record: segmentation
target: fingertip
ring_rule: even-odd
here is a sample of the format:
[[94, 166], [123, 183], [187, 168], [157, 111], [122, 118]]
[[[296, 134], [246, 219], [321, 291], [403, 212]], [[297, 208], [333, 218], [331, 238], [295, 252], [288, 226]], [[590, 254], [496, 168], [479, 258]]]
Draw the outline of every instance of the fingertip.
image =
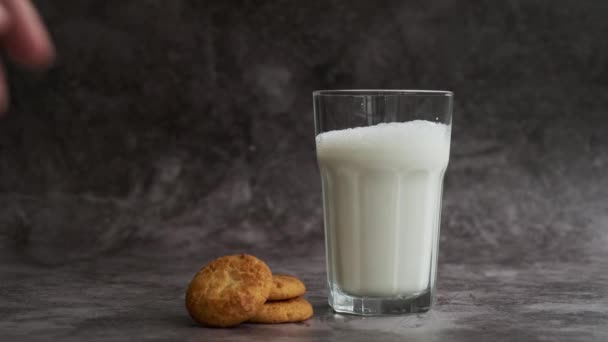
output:
[[10, 16], [7, 10], [4, 6], [0, 4], [0, 34], [3, 35], [9, 30], [11, 21]]
[[54, 47], [48, 41], [42, 40], [36, 41], [30, 41], [28, 46], [20, 46], [19, 43], [9, 45], [7, 52], [12, 61], [33, 70], [45, 70], [52, 66], [55, 62], [56, 56]]
[[26, 66], [31, 69], [36, 70], [43, 70], [48, 68], [53, 65], [56, 57], [54, 47], [50, 43], [48, 39], [31, 44], [29, 52], [27, 56], [21, 55], [18, 62]]
[[34, 70], [43, 70], [49, 68], [54, 62], [56, 57], [55, 50], [48, 33], [44, 30], [40, 30], [37, 32], [33, 33], [28, 37], [29, 41], [24, 40], [20, 42], [15, 42], [9, 46], [8, 51], [11, 58], [17, 63]]
[[5, 9], [6, 15], [10, 17], [5, 35], [4, 42], [11, 58], [17, 63], [29, 68], [36, 69], [45, 69], [52, 65], [55, 58], [55, 51], [50, 36], [43, 23], [41, 18], [33, 6], [29, 1], [6, 1], [2, 7]]

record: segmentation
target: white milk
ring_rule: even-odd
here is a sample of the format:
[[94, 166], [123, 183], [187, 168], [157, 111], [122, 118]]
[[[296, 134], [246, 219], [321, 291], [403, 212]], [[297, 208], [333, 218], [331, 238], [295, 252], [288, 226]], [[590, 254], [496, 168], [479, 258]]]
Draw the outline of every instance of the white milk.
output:
[[323, 186], [328, 272], [330, 284], [351, 295], [362, 296], [380, 296], [411, 295], [430, 290], [434, 283], [439, 229], [443, 175], [448, 163], [450, 143], [450, 127], [440, 123], [417, 120], [404, 123], [388, 123], [371, 126], [322, 133], [316, 137], [317, 154]]

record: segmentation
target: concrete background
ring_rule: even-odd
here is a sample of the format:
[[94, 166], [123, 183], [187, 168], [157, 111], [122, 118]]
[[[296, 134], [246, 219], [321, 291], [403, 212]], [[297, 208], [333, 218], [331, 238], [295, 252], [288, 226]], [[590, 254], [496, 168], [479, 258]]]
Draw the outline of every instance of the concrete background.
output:
[[56, 66], [44, 75], [9, 69], [13, 104], [9, 115], [0, 121], [0, 257], [53, 266], [128, 252], [187, 258], [234, 251], [297, 255], [324, 254], [319, 174], [315, 165], [311, 90], [331, 88], [394, 88], [447, 89], [456, 92], [452, 155], [445, 185], [440, 256], [440, 263], [476, 263], [593, 262], [608, 256], [608, 177], [608, 114], [608, 1], [455, 1], [160, 1], [42, 0], [37, 2], [54, 38], [59, 54]]

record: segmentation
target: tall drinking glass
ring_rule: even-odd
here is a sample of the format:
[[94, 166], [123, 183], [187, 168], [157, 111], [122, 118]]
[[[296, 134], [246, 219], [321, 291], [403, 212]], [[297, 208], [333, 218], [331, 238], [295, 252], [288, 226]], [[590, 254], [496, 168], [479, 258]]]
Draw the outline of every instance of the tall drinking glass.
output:
[[449, 158], [453, 93], [448, 91], [412, 90], [324, 90], [313, 92], [315, 119], [317, 159], [322, 180], [329, 303], [337, 312], [365, 315], [405, 314], [429, 311], [434, 299], [443, 178]]

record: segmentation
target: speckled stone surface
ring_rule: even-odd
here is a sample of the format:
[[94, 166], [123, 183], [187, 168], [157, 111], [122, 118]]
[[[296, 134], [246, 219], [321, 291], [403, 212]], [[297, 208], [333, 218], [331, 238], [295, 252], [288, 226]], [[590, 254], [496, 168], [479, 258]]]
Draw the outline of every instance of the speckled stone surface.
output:
[[314, 304], [315, 314], [311, 320], [300, 324], [266, 325], [245, 324], [233, 329], [214, 329], [197, 326], [189, 317], [184, 306], [184, 293], [186, 285], [200, 265], [210, 259], [171, 259], [132, 254], [52, 268], [13, 263], [0, 265], [0, 335], [7, 341], [140, 341], [265, 341], [272, 339], [291, 341], [469, 341], [606, 341], [608, 337], [608, 264], [538, 263], [513, 267], [491, 264], [468, 265], [444, 263], [440, 268], [437, 306], [426, 314], [388, 317], [359, 317], [336, 314], [327, 306], [323, 250], [311, 251], [307, 257], [287, 257], [288, 250], [265, 256], [274, 271], [296, 274], [308, 285], [307, 298]]
[[[377, 0], [330, 1], [66, 0], [37, 0], [60, 53], [55, 67], [44, 75], [8, 67], [13, 102], [9, 116], [0, 120], [0, 340], [267, 340], [274, 334], [287, 340], [433, 340], [463, 341], [488, 340], [606, 341], [608, 247], [608, 95], [608, 2], [600, 0], [426, 1]], [[435, 311], [423, 316], [363, 319], [333, 315], [324, 303], [323, 242], [320, 182], [315, 163], [311, 91], [326, 88], [396, 88], [449, 89], [456, 93], [451, 159], [445, 182], [440, 250], [439, 302]], [[182, 308], [183, 289], [192, 273], [211, 257], [243, 250], [266, 256], [276, 270], [293, 271], [307, 280], [317, 312], [315, 319], [305, 324], [274, 327], [246, 325], [235, 330], [206, 330], [192, 325]]]

